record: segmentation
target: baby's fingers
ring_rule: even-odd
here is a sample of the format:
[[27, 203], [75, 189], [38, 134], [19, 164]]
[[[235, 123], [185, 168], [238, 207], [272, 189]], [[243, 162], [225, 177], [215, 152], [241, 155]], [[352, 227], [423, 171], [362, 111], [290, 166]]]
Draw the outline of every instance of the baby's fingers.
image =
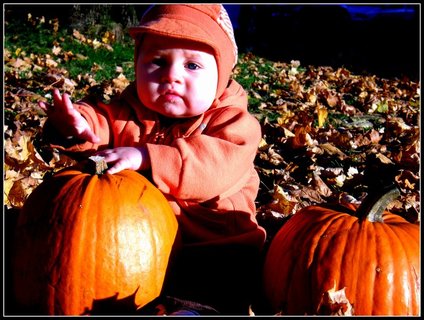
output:
[[94, 134], [90, 128], [87, 128], [87, 129], [83, 131], [79, 134], [78, 138], [94, 143], [98, 143], [100, 142], [100, 138], [95, 134]]
[[44, 102], [40, 101], [39, 100], [38, 105], [43, 111], [47, 113], [50, 107], [50, 105]]
[[60, 109], [60, 110], [69, 113], [73, 111], [74, 109], [72, 102], [70, 99], [69, 95], [67, 93], [63, 93], [63, 95], [61, 95], [59, 90], [56, 87], [53, 91], [53, 96], [54, 104], [55, 108]]
[[[114, 174], [117, 173], [126, 169], [128, 169], [127, 163], [125, 160], [121, 159], [114, 163], [113, 164], [113, 165], [107, 169], [106, 173], [110, 174]], [[109, 163], [108, 164], [109, 166]]]
[[58, 113], [63, 113], [61, 112], [69, 113], [74, 109], [73, 105], [70, 99], [68, 94], [64, 93], [62, 96], [57, 88], [53, 88], [53, 104], [51, 104], [41, 101], [38, 102], [39, 107], [45, 112], [49, 114], [52, 114], [53, 112]]

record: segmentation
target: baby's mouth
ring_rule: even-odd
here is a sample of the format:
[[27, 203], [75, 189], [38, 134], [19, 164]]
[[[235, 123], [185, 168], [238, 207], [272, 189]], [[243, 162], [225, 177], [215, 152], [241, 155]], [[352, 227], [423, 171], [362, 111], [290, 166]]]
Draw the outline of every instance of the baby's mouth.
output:
[[181, 96], [179, 94], [171, 92], [167, 92], [167, 93], [161, 95], [162, 99], [166, 102], [175, 103], [177, 101], [181, 100]]

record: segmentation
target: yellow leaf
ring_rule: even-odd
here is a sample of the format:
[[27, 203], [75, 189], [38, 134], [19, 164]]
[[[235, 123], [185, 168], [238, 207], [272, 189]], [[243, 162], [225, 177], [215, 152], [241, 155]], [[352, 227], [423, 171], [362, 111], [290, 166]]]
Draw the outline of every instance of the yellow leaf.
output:
[[265, 139], [263, 138], [261, 138], [261, 140], [259, 144], [259, 149], [266, 148], [268, 145]]
[[308, 102], [310, 102], [313, 106], [316, 103], [317, 99], [317, 95], [313, 92], [310, 92], [306, 94]]
[[12, 205], [13, 204], [9, 201], [9, 197], [8, 196], [12, 187], [13, 187], [14, 181], [12, 178], [6, 178], [4, 181], [4, 205], [7, 205], [9, 209]]
[[103, 36], [101, 41], [106, 44], [110, 42], [111, 34], [110, 35], [109, 31], [106, 31]]
[[317, 109], [318, 117], [318, 127], [321, 128], [325, 123], [327, 119], [328, 115], [328, 109], [323, 106], [322, 106]]
[[292, 121], [292, 119], [295, 115], [296, 114], [291, 111], [289, 111], [281, 113], [281, 115], [277, 120], [278, 124], [281, 126], [288, 123]]
[[11, 207], [17, 207], [19, 208], [23, 206], [25, 199], [25, 193], [21, 185], [21, 181], [13, 181], [11, 182], [12, 186], [9, 188], [7, 195], [5, 192], [5, 199], [4, 201], [6, 205], [10, 208]]

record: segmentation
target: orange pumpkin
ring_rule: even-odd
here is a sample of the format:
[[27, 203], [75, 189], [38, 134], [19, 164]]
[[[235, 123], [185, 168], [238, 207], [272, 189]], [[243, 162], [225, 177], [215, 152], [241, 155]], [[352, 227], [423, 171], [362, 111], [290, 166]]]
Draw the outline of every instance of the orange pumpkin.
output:
[[[327, 208], [323, 206], [310, 206], [300, 210], [285, 223], [272, 240], [265, 258], [263, 280], [264, 295], [272, 312], [284, 315], [350, 314], [359, 315], [418, 315], [420, 311], [420, 299], [419, 226], [408, 222], [400, 216], [386, 211], [387, 203], [393, 200], [398, 193], [398, 189], [390, 191], [377, 201], [368, 201], [359, 207], [352, 205], [344, 210]], [[334, 299], [329, 302], [328, 295], [333, 295]]]
[[[126, 170], [113, 175], [107, 174], [102, 175], [85, 173], [79, 166], [66, 169], [45, 180], [29, 197], [19, 215], [14, 243], [13, 272], [13, 285], [17, 303], [28, 312], [55, 315], [76, 315], [102, 313], [98, 306], [106, 306], [113, 311], [111, 304], [127, 303], [126, 310], [115, 311], [121, 313], [132, 312], [148, 303], [159, 295], [162, 287], [171, 251], [178, 228], [176, 218], [164, 195], [142, 175], [134, 171]], [[129, 311], [128, 301], [131, 305]]]

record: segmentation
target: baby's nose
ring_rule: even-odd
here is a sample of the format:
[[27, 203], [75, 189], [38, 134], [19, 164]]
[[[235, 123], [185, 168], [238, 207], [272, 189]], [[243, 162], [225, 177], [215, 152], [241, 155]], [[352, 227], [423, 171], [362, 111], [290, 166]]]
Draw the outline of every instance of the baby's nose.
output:
[[163, 74], [163, 78], [162, 76], [163, 81], [176, 82], [178, 82], [182, 80], [183, 68], [180, 66], [175, 64], [171, 64], [166, 68], [164, 69]]

